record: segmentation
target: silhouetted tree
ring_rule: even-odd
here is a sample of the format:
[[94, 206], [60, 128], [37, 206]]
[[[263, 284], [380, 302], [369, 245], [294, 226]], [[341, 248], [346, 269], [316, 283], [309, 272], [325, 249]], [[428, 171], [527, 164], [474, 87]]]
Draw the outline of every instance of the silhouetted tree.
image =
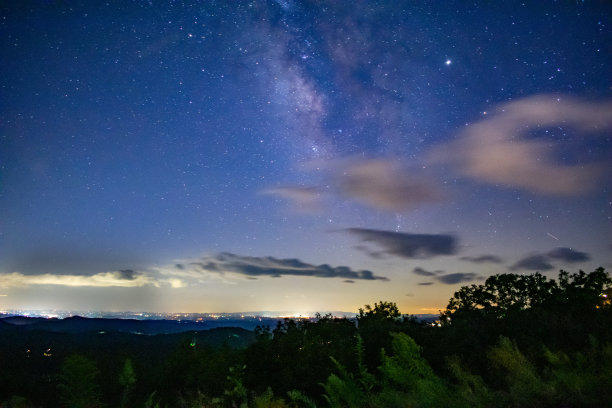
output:
[[94, 362], [87, 358], [81, 355], [76, 354], [67, 357], [62, 366], [59, 377], [60, 400], [63, 406], [70, 408], [90, 408], [100, 406], [99, 387], [97, 383], [98, 370]]
[[315, 320], [305, 319], [299, 320], [287, 319], [280, 321], [272, 333], [266, 330], [259, 330], [256, 342], [247, 349], [245, 358], [246, 368], [245, 383], [257, 393], [265, 393], [268, 385], [276, 395], [285, 395], [290, 391], [297, 389], [320, 401], [323, 390], [320, 385], [335, 368], [331, 358], [356, 370], [353, 352], [356, 342], [356, 327], [350, 320], [318, 315]]
[[359, 334], [363, 340], [364, 350], [364, 358], [365, 364], [372, 372], [376, 372], [376, 368], [381, 364], [381, 351], [384, 349], [390, 351], [392, 339], [390, 333], [401, 330], [401, 315], [397, 306], [394, 302], [390, 302], [380, 301], [379, 303], [375, 303], [373, 307], [369, 305], [359, 309], [359, 314], [357, 318]]
[[583, 271], [573, 274], [561, 270], [559, 274], [559, 283], [538, 273], [530, 275], [500, 274], [489, 277], [483, 285], [477, 285], [465, 286], [455, 293], [442, 315], [444, 322], [468, 317], [472, 318], [476, 315], [498, 318], [506, 317], [510, 313], [525, 310], [529, 308], [559, 306], [573, 310], [590, 311], [605, 302], [601, 295], [612, 285], [612, 280], [602, 267], [588, 274]]
[[532, 275], [500, 274], [489, 277], [483, 285], [464, 286], [454, 294], [442, 316], [442, 322], [447, 323], [452, 319], [487, 317], [502, 318], [513, 312], [524, 310], [530, 307], [544, 304], [557, 294], [558, 288], [554, 280], [550, 280], [538, 272]]
[[[455, 293], [441, 317], [444, 327], [427, 341], [427, 348], [442, 351], [447, 355], [458, 354], [474, 372], [484, 374], [488, 364], [481, 352], [495, 345], [500, 335], [509, 338], [531, 357], [538, 359], [538, 364], [546, 364], [541, 353], [543, 345], [565, 351], [581, 350], [588, 346], [591, 335], [602, 341], [612, 341], [612, 308], [606, 305], [605, 291], [612, 285], [612, 280], [602, 267], [588, 274], [582, 271], [572, 274], [560, 270], [558, 282], [537, 273], [530, 275], [506, 274], [490, 276], [484, 284], [465, 286]], [[438, 368], [442, 367], [443, 358], [432, 363]], [[426, 356], [433, 356], [428, 350]]]

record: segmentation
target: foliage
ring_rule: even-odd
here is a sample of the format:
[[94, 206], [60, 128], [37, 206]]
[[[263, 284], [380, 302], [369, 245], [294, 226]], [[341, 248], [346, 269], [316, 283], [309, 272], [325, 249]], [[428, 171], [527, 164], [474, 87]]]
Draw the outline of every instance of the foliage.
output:
[[147, 398], [144, 405], [145, 408], [159, 408], [159, 402], [157, 398], [157, 392], [153, 391]]
[[504, 337], [501, 337], [498, 345], [491, 348], [488, 354], [489, 359], [494, 367], [503, 371], [501, 377], [505, 379], [508, 389], [508, 398], [513, 405], [522, 406], [543, 406], [548, 401], [554, 393], [554, 389], [540, 377], [535, 367], [519, 350], [515, 343]]
[[476, 313], [483, 316], [499, 318], [507, 317], [509, 313], [537, 307], [551, 307], [559, 305], [586, 310], [594, 308], [602, 303], [601, 294], [612, 285], [612, 280], [602, 267], [587, 275], [583, 270], [571, 275], [562, 269], [559, 274], [559, 282], [547, 278], [539, 273], [530, 275], [500, 274], [489, 277], [483, 285], [463, 286], [450, 300], [446, 310], [443, 314], [443, 322], [451, 321], [445, 317], [453, 319], [470, 318]]
[[234, 366], [229, 368], [229, 373], [227, 377], [228, 383], [228, 388], [224, 392], [225, 399], [228, 404], [233, 407], [247, 407], [247, 390], [243, 383], [242, 379], [244, 375], [245, 365], [240, 366]]
[[284, 400], [280, 398], [275, 397], [270, 387], [264, 393], [260, 395], [255, 397], [251, 406], [254, 408], [288, 408], [288, 406]]
[[401, 317], [401, 315], [397, 306], [394, 302], [390, 302], [380, 301], [379, 303], [375, 303], [373, 307], [368, 304], [363, 308], [360, 308], [359, 311], [358, 321], [361, 323], [369, 319], [383, 320], [394, 319]]
[[316, 408], [316, 405], [314, 401], [299, 390], [292, 390], [287, 393], [290, 401], [297, 407], [302, 408]]
[[99, 387], [96, 381], [99, 372], [94, 362], [82, 355], [75, 354], [68, 357], [64, 362], [60, 371], [59, 380], [60, 398], [63, 406], [71, 408], [88, 408], [100, 406], [99, 395]]
[[365, 364], [368, 369], [374, 372], [381, 362], [381, 350], [391, 350], [391, 345], [392, 339], [389, 333], [401, 331], [401, 315], [397, 306], [394, 302], [390, 302], [380, 301], [372, 307], [369, 305], [359, 309], [359, 314], [357, 318], [359, 334], [363, 340], [365, 352], [364, 357]]
[[12, 396], [8, 401], [4, 403], [0, 403], [0, 407], [9, 408], [27, 408], [32, 407], [32, 406], [29, 401], [25, 397], [19, 396]]
[[121, 403], [121, 407], [128, 406], [129, 394], [136, 381], [136, 378], [134, 370], [131, 359], [127, 358], [124, 363], [123, 368], [119, 376], [119, 383], [123, 388]]
[[[383, 301], [359, 309], [357, 321], [320, 315], [315, 319], [283, 320], [272, 330], [264, 326], [248, 334], [240, 349], [220, 341], [213, 347], [200, 340], [198, 332], [171, 336], [78, 335], [3, 331], [0, 337], [0, 407], [82, 407], [111, 406], [243, 408], [264, 407], [292, 408], [337, 407], [593, 407], [612, 406], [612, 309], [608, 295], [612, 296], [612, 281], [603, 268], [590, 273], [561, 271], [556, 281], [540, 274], [526, 275], [507, 274], [491, 276], [484, 284], [466, 286], [457, 291], [442, 314], [443, 324], [439, 327], [401, 316], [396, 303]], [[230, 338], [227, 331], [216, 333], [219, 340]], [[42, 353], [51, 343], [54, 351]]]
[[[496, 345], [500, 336], [511, 339], [521, 348], [534, 357], [539, 354], [543, 345], [566, 352], [582, 349], [589, 345], [589, 335], [607, 341], [612, 340], [610, 326], [612, 322], [612, 311], [603, 296], [612, 284], [610, 277], [601, 267], [588, 274], [582, 271], [572, 274], [560, 270], [558, 281], [550, 279], [540, 274], [526, 275], [507, 274], [491, 276], [484, 284], [465, 286], [455, 293], [441, 317], [444, 326], [438, 335], [429, 337], [425, 332], [416, 336], [428, 349], [424, 352], [436, 369], [441, 369], [444, 361], [434, 350], [443, 350], [445, 355], [457, 355], [478, 374], [484, 374], [487, 369], [486, 355], [472, 350], [485, 350]], [[538, 358], [538, 364], [544, 363], [541, 354]]]
[[459, 400], [451, 398], [451, 393], [446, 383], [437, 376], [421, 355], [421, 349], [412, 338], [403, 333], [392, 333], [392, 354], [388, 355], [384, 351], [382, 357], [382, 363], [378, 370], [382, 376], [378, 380], [366, 371], [357, 376], [348, 372], [345, 368], [338, 364], [336, 373], [329, 376], [324, 386], [326, 393], [325, 397], [330, 407], [346, 407], [350, 408], [365, 407], [433, 407], [462, 406]]
[[381, 369], [386, 388], [382, 393], [384, 398], [389, 399], [386, 395], [401, 394], [400, 400], [411, 401], [411, 405], [424, 407], [447, 406], [450, 397], [447, 387], [440, 378], [436, 376], [431, 368], [421, 355], [421, 349], [412, 338], [402, 333], [393, 333], [393, 356], [388, 356], [383, 353]]
[[612, 343], [600, 345], [595, 339], [591, 339], [591, 346], [583, 352], [576, 352], [568, 354], [559, 351], [554, 352], [544, 347], [544, 352], [546, 359], [549, 364], [544, 371], [547, 378], [557, 395], [557, 400], [571, 406], [594, 407], [600, 406], [603, 401], [612, 401]]
[[134, 370], [131, 359], [127, 358], [124, 363], [123, 368], [119, 376], [119, 382], [123, 387], [128, 388], [132, 387], [136, 381], [136, 378]]
[[338, 374], [332, 374], [328, 377], [326, 382], [323, 386], [325, 393], [325, 399], [331, 407], [337, 407], [356, 408], [370, 405], [366, 402], [370, 399], [368, 390], [364, 389], [363, 382], [356, 378], [341, 365], [334, 361], [337, 368]]
[[260, 330], [256, 342], [247, 349], [245, 361], [246, 365], [245, 384], [256, 393], [264, 393], [269, 385], [276, 395], [286, 395], [290, 391], [297, 389], [317, 401], [321, 401], [322, 389], [320, 385], [334, 369], [334, 364], [330, 357], [353, 370], [355, 362], [353, 352], [356, 340], [356, 329], [354, 323], [346, 319], [337, 319], [329, 316], [318, 316], [317, 320], [304, 319], [298, 320], [286, 319], [280, 322], [272, 332], [268, 330]]
[[447, 365], [451, 379], [455, 381], [454, 387], [454, 391], [458, 399], [464, 401], [470, 407], [490, 407], [494, 406], [495, 397], [495, 393], [489, 389], [481, 377], [470, 373], [462, 363], [458, 356], [454, 355], [447, 358]]

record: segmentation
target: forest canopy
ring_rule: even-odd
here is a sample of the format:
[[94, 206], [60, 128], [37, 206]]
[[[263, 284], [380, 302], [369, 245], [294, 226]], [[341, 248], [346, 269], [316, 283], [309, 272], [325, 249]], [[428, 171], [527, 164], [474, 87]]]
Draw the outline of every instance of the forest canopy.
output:
[[[2, 407], [447, 407], [595, 407], [608, 406], [612, 400], [612, 279], [602, 267], [590, 273], [561, 271], [555, 280], [538, 273], [530, 275], [504, 274], [491, 276], [483, 284], [460, 287], [436, 322], [427, 322], [401, 313], [394, 302], [382, 301], [360, 308], [356, 320], [319, 314], [316, 319], [283, 319], [274, 327], [258, 327], [254, 332], [226, 330], [206, 339], [194, 332], [177, 335], [140, 336], [112, 334], [103, 338], [96, 333], [75, 336], [67, 333], [27, 332], [0, 326], [0, 365], [0, 399]], [[54, 343], [55, 355], [50, 350], [42, 357], [23, 352], [23, 345], [44, 344], [43, 338]]]

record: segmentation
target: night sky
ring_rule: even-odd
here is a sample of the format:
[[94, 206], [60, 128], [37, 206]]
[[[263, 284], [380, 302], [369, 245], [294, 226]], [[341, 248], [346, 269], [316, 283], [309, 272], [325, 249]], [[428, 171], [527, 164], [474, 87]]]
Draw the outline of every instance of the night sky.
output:
[[192, 312], [287, 311], [355, 311], [368, 302], [395, 301], [403, 313], [437, 313], [460, 286], [484, 281], [490, 274], [540, 272], [555, 278], [560, 267], [571, 272], [612, 266], [612, 33], [612, 4], [606, 1], [495, 2], [307, 1], [278, 0], [245, 2], [221, 1], [6, 1], [0, 7], [0, 309], [37, 309]]

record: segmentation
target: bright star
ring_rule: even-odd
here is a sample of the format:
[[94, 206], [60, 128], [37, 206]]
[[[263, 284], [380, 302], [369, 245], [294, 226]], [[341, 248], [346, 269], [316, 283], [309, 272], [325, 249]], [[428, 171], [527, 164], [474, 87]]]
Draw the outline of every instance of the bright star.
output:
[[449, 59], [448, 58], [445, 62], [445, 63], [447, 66], [451, 64], [453, 62]]

